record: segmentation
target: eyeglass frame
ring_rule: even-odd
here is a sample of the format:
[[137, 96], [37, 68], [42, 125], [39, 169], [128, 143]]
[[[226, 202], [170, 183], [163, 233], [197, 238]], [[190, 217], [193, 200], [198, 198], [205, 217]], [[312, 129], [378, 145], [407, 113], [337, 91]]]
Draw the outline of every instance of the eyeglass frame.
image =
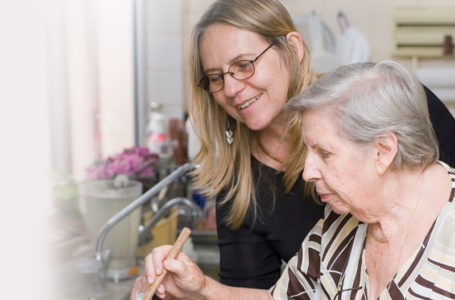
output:
[[[273, 42], [252, 60], [243, 59], [235, 61], [229, 66], [227, 72], [221, 72], [220, 74], [215, 74], [220, 76], [222, 80], [222, 84], [221, 88], [215, 91], [210, 91], [209, 88], [210, 85], [209, 80], [209, 75], [216, 75], [214, 74], [216, 73], [204, 75], [200, 80], [197, 86], [205, 90], [210, 93], [216, 93], [220, 91], [224, 88], [224, 82], [225, 82], [224, 78], [226, 74], [228, 74], [233, 78], [237, 80], [245, 80], [251, 78], [255, 73], [255, 68], [256, 70], [254, 63], [268, 50], [276, 43], [274, 42]], [[253, 70], [251, 74], [247, 77], [240, 79], [236, 79], [238, 78], [234, 77], [234, 72], [231, 72], [230, 69], [233, 65], [237, 64], [242, 61], [245, 62], [251, 63]]]

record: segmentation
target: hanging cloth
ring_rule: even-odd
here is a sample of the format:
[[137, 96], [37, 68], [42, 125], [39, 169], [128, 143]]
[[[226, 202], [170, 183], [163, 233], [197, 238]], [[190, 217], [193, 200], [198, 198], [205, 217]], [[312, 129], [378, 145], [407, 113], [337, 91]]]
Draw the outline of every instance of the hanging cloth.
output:
[[309, 17], [308, 27], [311, 34], [311, 46], [312, 44], [311, 54], [313, 70], [317, 73], [325, 73], [330, 71], [334, 69], [340, 65], [336, 55], [324, 47], [324, 35], [325, 33], [322, 21], [314, 10]]
[[349, 25], [349, 21], [344, 13], [340, 11], [337, 15], [337, 20], [340, 30], [341, 34], [338, 38], [336, 44], [336, 55], [339, 62], [344, 65], [349, 64], [360, 62], [367, 62], [370, 58], [371, 51], [370, 50], [370, 45], [368, 41], [362, 33]]

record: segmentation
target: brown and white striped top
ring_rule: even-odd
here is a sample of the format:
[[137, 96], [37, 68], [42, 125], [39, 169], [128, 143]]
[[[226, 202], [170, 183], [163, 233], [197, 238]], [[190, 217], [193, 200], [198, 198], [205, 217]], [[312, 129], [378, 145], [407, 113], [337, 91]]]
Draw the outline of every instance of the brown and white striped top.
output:
[[[368, 299], [369, 295], [368, 276], [366, 270], [364, 254], [364, 247], [367, 225], [359, 221], [349, 214], [343, 215], [338, 215], [327, 205], [324, 218], [319, 221], [305, 239], [298, 254], [291, 259], [279, 280], [271, 290], [274, 299]], [[452, 180], [452, 190], [450, 198], [431, 228], [421, 246], [400, 270], [382, 293], [378, 299], [455, 299], [455, 170], [441, 162], [448, 172]]]

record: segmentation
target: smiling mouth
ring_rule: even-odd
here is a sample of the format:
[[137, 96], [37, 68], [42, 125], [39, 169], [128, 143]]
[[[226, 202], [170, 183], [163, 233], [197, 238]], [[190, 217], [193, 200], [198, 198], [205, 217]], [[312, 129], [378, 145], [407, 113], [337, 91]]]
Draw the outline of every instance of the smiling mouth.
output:
[[262, 94], [259, 95], [247, 101], [241, 105], [237, 106], [237, 109], [242, 110], [248, 107], [253, 103], [257, 101], [258, 99]]

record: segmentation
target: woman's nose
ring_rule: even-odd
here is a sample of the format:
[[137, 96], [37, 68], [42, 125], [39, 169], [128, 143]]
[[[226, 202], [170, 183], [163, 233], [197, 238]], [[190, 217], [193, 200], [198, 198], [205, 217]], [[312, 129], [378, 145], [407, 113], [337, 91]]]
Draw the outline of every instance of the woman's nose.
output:
[[225, 95], [229, 97], [233, 97], [245, 87], [245, 83], [244, 80], [238, 80], [234, 78], [228, 73], [224, 76], [224, 91]]
[[305, 160], [304, 169], [302, 174], [302, 178], [306, 181], [309, 182], [313, 182], [319, 179], [320, 179], [320, 173], [317, 167], [316, 168], [316, 163], [311, 155], [308, 155]]

